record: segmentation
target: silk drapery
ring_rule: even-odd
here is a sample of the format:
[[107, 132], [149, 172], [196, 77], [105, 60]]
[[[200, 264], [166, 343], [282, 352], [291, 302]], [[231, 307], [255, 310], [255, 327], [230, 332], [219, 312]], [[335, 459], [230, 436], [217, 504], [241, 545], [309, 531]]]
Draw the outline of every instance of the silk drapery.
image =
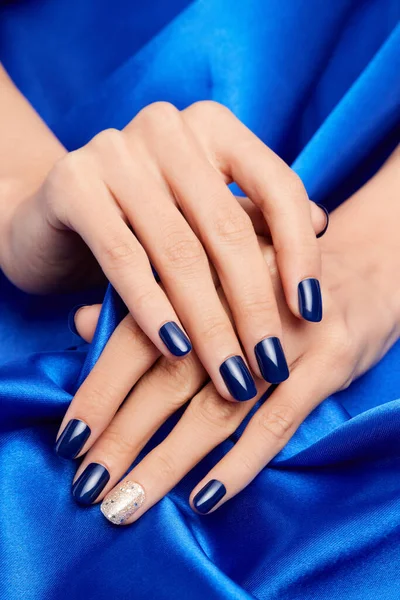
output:
[[[75, 505], [69, 492], [75, 465], [58, 460], [52, 449], [57, 427], [77, 386], [93, 364], [124, 310], [114, 292], [108, 289], [96, 337], [90, 347], [67, 331], [67, 312], [76, 303], [102, 301], [105, 290], [93, 290], [81, 294], [41, 298], [25, 295], [0, 276], [0, 598], [5, 600], [79, 598], [231, 599], [300, 600], [397, 600], [400, 596], [399, 554], [400, 528], [400, 344], [395, 345], [379, 364], [345, 391], [329, 398], [312, 413], [287, 446], [244, 492], [210, 516], [198, 517], [188, 506], [189, 491], [234, 441], [235, 435], [212, 453], [167, 496], [132, 527], [119, 529], [107, 523], [96, 506], [86, 510]], [[400, 50], [399, 3], [395, 0], [335, 1], [222, 0], [133, 2], [98, 0], [30, 0], [0, 4], [0, 58], [21, 90], [69, 150], [77, 148], [105, 127], [122, 127], [147, 103], [164, 99], [182, 108], [197, 100], [212, 98], [225, 104], [300, 174], [311, 197], [333, 209], [372, 175], [396, 145], [400, 113]]]

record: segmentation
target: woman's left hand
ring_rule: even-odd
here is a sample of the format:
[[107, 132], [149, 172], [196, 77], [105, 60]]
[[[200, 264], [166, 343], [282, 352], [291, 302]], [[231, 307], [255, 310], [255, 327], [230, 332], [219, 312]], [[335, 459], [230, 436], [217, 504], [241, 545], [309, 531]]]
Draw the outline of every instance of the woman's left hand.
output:
[[[291, 374], [290, 378], [278, 386], [251, 419], [238, 442], [193, 490], [190, 501], [193, 508], [203, 514], [213, 511], [246, 487], [252, 480], [284, 446], [305, 418], [321, 401], [334, 392], [344, 388], [381, 358], [399, 336], [399, 315], [391, 294], [382, 288], [382, 273], [377, 267], [376, 249], [367, 247], [368, 234], [361, 240], [356, 238], [360, 231], [346, 213], [346, 204], [332, 215], [330, 229], [321, 243], [324, 290], [325, 318], [318, 328], [293, 316], [284, 300], [275, 260], [274, 249], [263, 242], [263, 252], [272, 275], [282, 321]], [[257, 380], [258, 397], [247, 403], [227, 403], [217, 392], [212, 382], [200, 389], [206, 380], [206, 373], [193, 353], [182, 361], [171, 363], [162, 356], [134, 388], [112, 421], [88, 452], [78, 470], [73, 487], [73, 494], [78, 502], [86, 504], [103, 499], [102, 513], [115, 524], [130, 524], [139, 518], [175, 486], [203, 457], [235, 431], [263, 393], [268, 389], [268, 383]], [[122, 481], [117, 483], [162, 422], [190, 399], [183, 415], [171, 433], [142, 460]], [[76, 324], [83, 337], [91, 339], [98, 314], [98, 307], [89, 307], [77, 312]], [[130, 332], [130, 340], [119, 351], [132, 359], [132, 344], [138, 332], [132, 318], [128, 316], [122, 330]], [[84, 384], [90, 387], [91, 374]]]

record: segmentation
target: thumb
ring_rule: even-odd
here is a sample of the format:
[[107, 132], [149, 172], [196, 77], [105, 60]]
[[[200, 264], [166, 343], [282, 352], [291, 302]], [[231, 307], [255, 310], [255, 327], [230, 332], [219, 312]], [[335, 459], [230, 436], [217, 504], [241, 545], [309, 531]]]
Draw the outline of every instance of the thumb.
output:
[[95, 332], [101, 309], [102, 304], [94, 304], [96, 305], [74, 307], [69, 313], [68, 322], [69, 327], [72, 333], [81, 337], [87, 342], [91, 342]]

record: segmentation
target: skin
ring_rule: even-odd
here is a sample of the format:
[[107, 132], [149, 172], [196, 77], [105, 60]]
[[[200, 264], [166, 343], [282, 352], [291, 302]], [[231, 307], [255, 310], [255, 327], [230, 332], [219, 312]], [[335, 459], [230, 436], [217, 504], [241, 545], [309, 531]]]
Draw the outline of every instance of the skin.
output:
[[[5, 193], [1, 211], [2, 235], [0, 258], [2, 269], [15, 284], [28, 292], [43, 293], [95, 281], [99, 274], [98, 265], [121, 296], [139, 327], [159, 351], [171, 360], [176, 360], [159, 335], [159, 327], [172, 320], [187, 332], [197, 355], [221, 395], [228, 400], [233, 400], [219, 370], [222, 363], [231, 356], [241, 356], [256, 376], [261, 377], [254, 350], [256, 344], [268, 336], [282, 338], [282, 328], [271, 277], [260, 250], [252, 219], [226, 186], [234, 180], [254, 203], [253, 218], [263, 219], [273, 241], [287, 304], [294, 315], [300, 319], [297, 291], [298, 283], [307, 278], [320, 278], [320, 253], [315, 233], [322, 229], [325, 218], [320, 209], [310, 202], [301, 180], [284, 162], [245, 127], [228, 109], [214, 102], [198, 102], [181, 112], [168, 103], [155, 103], [145, 108], [121, 131], [111, 129], [101, 132], [81, 149], [67, 153], [15, 88], [5, 73], [0, 71], [0, 114], [5, 115], [6, 134], [0, 143], [0, 177]], [[213, 280], [213, 269], [219, 279], [232, 316], [230, 320], [217, 294]], [[43, 140], [43, 157], [35, 149], [35, 173], [25, 175], [34, 146], [41, 149]], [[160, 275], [163, 286], [158, 285], [153, 275], [149, 259]], [[24, 150], [22, 157], [15, 160], [22, 146]]]
[[[0, 115], [7, 115], [0, 141], [0, 223], [0, 264], [10, 279], [25, 290], [39, 293], [96, 282], [100, 275], [98, 263], [124, 299], [131, 312], [115, 332], [97, 364], [74, 398], [65, 420], [75, 416], [89, 422], [93, 433], [81, 454], [88, 452], [77, 474], [90, 462], [99, 462], [109, 469], [112, 478], [99, 500], [117, 482], [149, 438], [174, 410], [191, 400], [181, 420], [164, 442], [147, 455], [128, 477], [143, 484], [148, 498], [132, 520], [136, 520], [178, 482], [203, 456], [235, 430], [258, 398], [245, 403], [233, 403], [218, 373], [218, 365], [231, 354], [241, 354], [241, 343], [255, 375], [259, 397], [269, 385], [261, 379], [253, 353], [254, 344], [267, 335], [283, 336], [291, 377], [279, 386], [252, 419], [240, 441], [197, 487], [194, 493], [213, 477], [222, 481], [228, 490], [223, 503], [245, 487], [284, 445], [308, 413], [329, 394], [348, 385], [382, 356], [399, 335], [399, 291], [396, 279], [400, 254], [398, 232], [399, 154], [395, 154], [378, 175], [333, 214], [330, 232], [319, 242], [314, 236], [325, 224], [325, 215], [308, 199], [297, 176], [225, 109], [213, 103], [199, 103], [180, 113], [165, 103], [148, 107], [122, 131], [103, 132], [83, 148], [68, 154], [0, 69]], [[298, 319], [297, 284], [306, 277], [321, 277], [321, 259], [325, 318], [320, 325], [311, 324]], [[195, 351], [178, 361], [172, 359], [156, 334], [161, 323], [167, 320], [182, 322], [192, 339]], [[89, 307], [77, 313], [77, 327], [88, 340], [92, 336], [100, 307]], [[228, 193], [226, 184], [235, 179], [251, 198], [239, 201]], [[147, 254], [162, 277], [163, 286], [154, 284]], [[256, 234], [270, 236], [273, 246], [267, 246]], [[136, 237], [127, 225], [134, 221]], [[208, 325], [202, 332], [199, 323]]]
[[[380, 360], [400, 335], [400, 286], [397, 275], [400, 267], [400, 243], [397, 227], [400, 211], [398, 196], [400, 188], [400, 151], [397, 150], [376, 176], [332, 214], [328, 233], [320, 241], [324, 287], [325, 317], [318, 327], [294, 318], [285, 301], [273, 247], [260, 238], [262, 253], [271, 273], [282, 321], [291, 373], [290, 378], [278, 386], [250, 420], [241, 438], [192, 491], [190, 501], [193, 508], [193, 498], [210, 480], [217, 479], [225, 485], [227, 493], [211, 512], [244, 489], [285, 445], [308, 414], [327, 396], [344, 388]], [[194, 353], [178, 363], [170, 363], [163, 357], [155, 359], [135, 322], [129, 315], [110, 339], [114, 350], [103, 356], [84, 384], [89, 395], [98, 378], [110, 375], [120, 359], [131, 365], [144, 352], [147, 361], [153, 365], [143, 376], [84, 457], [76, 475], [75, 481], [89, 463], [100, 463], [110, 471], [111, 479], [96, 501], [100, 501], [114, 488], [146, 443], [166, 418], [190, 400], [181, 419], [165, 440], [144, 457], [124, 479], [139, 482], [146, 491], [146, 502], [124, 525], [133, 523], [175, 486], [204, 456], [233, 433], [258, 399], [243, 403], [226, 403], [216, 390]], [[87, 341], [92, 338], [100, 307], [93, 306], [80, 309], [76, 315], [76, 328]], [[258, 397], [267, 390], [268, 384], [258, 379]]]

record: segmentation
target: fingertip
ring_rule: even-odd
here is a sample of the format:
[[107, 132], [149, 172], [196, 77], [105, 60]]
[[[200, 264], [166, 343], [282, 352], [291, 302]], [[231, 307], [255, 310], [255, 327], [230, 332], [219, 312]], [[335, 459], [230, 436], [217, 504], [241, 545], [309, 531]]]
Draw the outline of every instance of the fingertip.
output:
[[70, 311], [68, 315], [68, 327], [71, 332], [75, 335], [79, 336], [80, 335], [76, 327], [75, 320], [75, 318], [77, 314], [82, 308], [86, 306], [87, 305], [81, 304], [80, 305], [74, 306]]
[[68, 324], [70, 329], [74, 334], [79, 336], [89, 343], [92, 341], [94, 335], [102, 306], [99, 304], [95, 305], [79, 305], [73, 309], [71, 311], [68, 318]]
[[324, 205], [314, 202], [312, 202], [312, 219], [317, 239], [321, 238], [326, 232], [328, 228], [329, 224], [329, 214], [327, 210]]
[[321, 287], [318, 279], [310, 277], [301, 281], [298, 286], [298, 295], [299, 311], [303, 319], [307, 321], [316, 323], [321, 321], [323, 316], [323, 309]]
[[181, 359], [186, 357], [192, 350], [192, 345], [189, 338], [178, 324], [174, 321], [168, 321], [161, 326], [159, 330], [159, 335], [169, 354], [165, 353], [166, 356], [171, 355], [176, 359]]
[[225, 485], [220, 481], [215, 479], [211, 479], [195, 494], [190, 503], [193, 510], [200, 515], [208, 514], [217, 508], [217, 506], [224, 497], [227, 491]]

